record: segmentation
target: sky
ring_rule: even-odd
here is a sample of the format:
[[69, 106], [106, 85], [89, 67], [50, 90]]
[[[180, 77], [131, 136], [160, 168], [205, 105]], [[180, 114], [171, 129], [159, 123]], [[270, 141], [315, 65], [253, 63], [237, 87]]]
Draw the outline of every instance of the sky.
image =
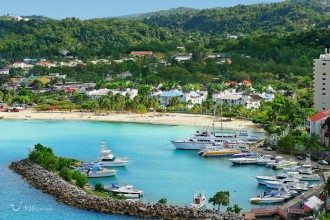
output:
[[180, 7], [187, 7], [199, 9], [234, 6], [238, 4], [243, 4], [245, 5], [257, 3], [264, 3], [279, 2], [284, 0], [162, 0], [164, 1], [156, 0], [120, 0], [122, 1], [114, 0], [0, 0], [0, 15], [26, 16], [31, 15], [41, 15], [56, 19], [63, 19], [67, 17], [75, 17], [83, 20], [88, 19], [97, 18], [112, 17], [126, 15], [164, 10]]

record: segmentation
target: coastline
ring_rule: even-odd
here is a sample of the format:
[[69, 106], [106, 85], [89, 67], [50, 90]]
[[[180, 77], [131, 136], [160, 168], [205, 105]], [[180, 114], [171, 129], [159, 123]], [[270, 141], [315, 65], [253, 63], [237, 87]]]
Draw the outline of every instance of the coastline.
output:
[[[159, 113], [155, 112], [143, 114], [125, 113], [102, 113], [96, 116], [94, 112], [81, 112], [75, 111], [71, 112], [65, 111], [46, 111], [38, 112], [32, 109], [29, 109], [18, 112], [0, 112], [0, 119], [29, 120], [27, 119], [36, 120], [53, 120], [92, 121], [115, 122], [145, 123], [152, 124], [177, 125], [185, 125], [205, 127], [211, 127], [212, 125], [213, 116], [209, 115], [190, 114], [178, 113]], [[223, 121], [222, 124], [223, 129], [228, 129], [243, 130], [252, 128], [257, 130], [263, 133], [263, 129], [261, 129], [255, 124], [248, 120], [236, 119], [234, 118], [230, 121]], [[221, 127], [221, 123], [219, 119], [216, 119], [215, 125], [216, 129]]]
[[19, 175], [31, 185], [54, 197], [59, 202], [79, 209], [97, 212], [108, 214], [117, 215], [133, 216], [138, 218], [163, 219], [211, 219], [217, 219], [240, 220], [244, 218], [240, 215], [233, 213], [207, 209], [196, 209], [192, 207], [171, 205], [146, 203], [139, 201], [120, 200], [109, 197], [101, 197], [89, 194], [76, 186], [69, 183], [64, 180], [56, 174], [46, 170], [28, 159], [24, 159], [16, 162], [12, 162], [9, 166], [10, 169]]

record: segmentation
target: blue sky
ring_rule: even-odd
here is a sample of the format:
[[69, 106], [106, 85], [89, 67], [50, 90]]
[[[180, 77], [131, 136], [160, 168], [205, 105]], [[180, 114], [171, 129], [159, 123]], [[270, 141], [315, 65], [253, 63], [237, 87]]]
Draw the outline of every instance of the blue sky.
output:
[[165, 0], [161, 1], [157, 0], [124, 0], [120, 1], [116, 0], [51, 0], [0, 0], [0, 15], [6, 15], [6, 14], [23, 16], [24, 15], [41, 15], [57, 19], [62, 19], [68, 17], [74, 17], [82, 19], [86, 19], [108, 17], [125, 15], [148, 12], [180, 7], [189, 7], [198, 9], [220, 7], [227, 7], [242, 4], [266, 3], [284, 1], [282, 0]]

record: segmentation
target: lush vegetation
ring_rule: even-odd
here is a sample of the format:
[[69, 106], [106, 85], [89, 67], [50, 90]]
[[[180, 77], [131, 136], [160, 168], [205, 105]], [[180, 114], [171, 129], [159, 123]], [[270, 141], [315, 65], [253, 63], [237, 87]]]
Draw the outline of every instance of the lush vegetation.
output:
[[229, 197], [230, 199], [230, 195], [229, 191], [219, 191], [221, 192], [217, 192], [213, 197], [208, 200], [209, 203], [212, 203], [213, 206], [218, 205], [218, 210], [220, 210], [220, 206], [222, 205], [224, 206], [228, 206], [230, 204]]
[[71, 182], [72, 179], [75, 180], [77, 186], [81, 188], [85, 187], [84, 186], [88, 181], [87, 177], [79, 172], [78, 170], [72, 172], [70, 171], [70, 167], [76, 165], [79, 161], [69, 158], [62, 158], [56, 157], [51, 148], [50, 147], [46, 147], [39, 143], [34, 146], [34, 149], [30, 152], [28, 156], [30, 160], [40, 165], [44, 168], [50, 171], [52, 171], [58, 173], [60, 177], [69, 182]]

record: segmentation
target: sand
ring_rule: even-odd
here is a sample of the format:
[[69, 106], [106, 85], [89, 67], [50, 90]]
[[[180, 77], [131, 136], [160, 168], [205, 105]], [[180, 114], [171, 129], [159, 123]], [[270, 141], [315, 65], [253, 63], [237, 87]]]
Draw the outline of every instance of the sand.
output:
[[[202, 127], [212, 126], [213, 121], [213, 117], [209, 115], [190, 114], [174, 113], [151, 113], [143, 114], [121, 113], [123, 114], [115, 113], [101, 113], [97, 115], [93, 112], [80, 112], [76, 111], [72, 112], [64, 111], [52, 111], [38, 112], [32, 109], [29, 109], [18, 112], [0, 112], [0, 119], [33, 120], [69, 120], [92, 121], [126, 122], [143, 123], [158, 124], [177, 125], [181, 125], [204, 126]], [[256, 129], [259, 127], [248, 120], [243, 120], [233, 119], [230, 121], [223, 121], [221, 127], [230, 129], [244, 130], [252, 128]], [[221, 119], [217, 118], [215, 123], [215, 127], [220, 128], [221, 126], [220, 120]]]

